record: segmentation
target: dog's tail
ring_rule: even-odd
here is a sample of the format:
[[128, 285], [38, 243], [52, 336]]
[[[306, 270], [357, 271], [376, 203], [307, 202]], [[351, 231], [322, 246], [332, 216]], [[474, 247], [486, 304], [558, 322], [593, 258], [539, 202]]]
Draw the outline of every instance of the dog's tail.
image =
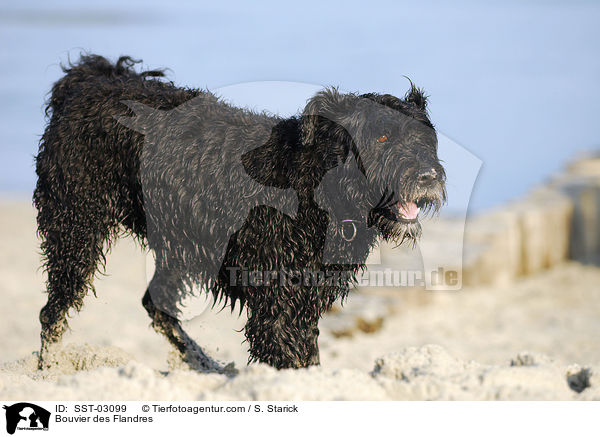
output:
[[137, 77], [141, 78], [150, 77], [165, 77], [164, 70], [151, 70], [140, 72], [136, 72], [134, 68], [135, 64], [141, 63], [141, 60], [135, 60], [129, 56], [121, 56], [114, 64], [102, 56], [90, 54], [81, 55], [78, 62], [60, 66], [65, 74], [65, 76], [55, 83], [51, 91], [45, 110], [47, 116], [60, 111], [70, 94], [70, 91], [74, 85], [94, 76], [103, 76], [108, 78], [127, 77]]

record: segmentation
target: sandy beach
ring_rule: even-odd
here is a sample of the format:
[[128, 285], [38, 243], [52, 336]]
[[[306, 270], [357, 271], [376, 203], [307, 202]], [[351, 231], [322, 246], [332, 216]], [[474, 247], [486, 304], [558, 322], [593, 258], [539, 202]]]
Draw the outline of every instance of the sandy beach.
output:
[[324, 318], [320, 327], [321, 366], [307, 369], [278, 371], [261, 364], [247, 365], [248, 356], [242, 331], [244, 320], [226, 311], [208, 312], [185, 323], [186, 329], [217, 361], [235, 364], [236, 374], [201, 374], [172, 362], [168, 343], [152, 330], [140, 300], [146, 285], [146, 255], [132, 240], [120, 240], [108, 258], [106, 273], [95, 280], [97, 297], [88, 296], [82, 314], [73, 314], [61, 353], [56, 358], [58, 364], [49, 371], [36, 370], [36, 355], [39, 344], [38, 312], [45, 302], [44, 283], [35, 228], [34, 210], [27, 201], [7, 200], [0, 203], [0, 299], [0, 399], [45, 399], [284, 400], [593, 400], [600, 400], [600, 293], [600, 268], [567, 261], [552, 269], [501, 287], [470, 287], [457, 292], [433, 292], [385, 288], [360, 289], [350, 295], [345, 305]]

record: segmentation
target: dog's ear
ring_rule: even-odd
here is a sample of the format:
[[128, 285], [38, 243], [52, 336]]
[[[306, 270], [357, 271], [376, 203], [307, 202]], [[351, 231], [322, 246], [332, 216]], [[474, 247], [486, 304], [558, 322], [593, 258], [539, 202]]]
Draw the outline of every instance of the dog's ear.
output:
[[332, 87], [324, 90], [318, 93], [308, 101], [302, 115], [302, 131], [303, 143], [307, 146], [313, 146], [320, 140], [332, 139], [332, 137], [338, 140], [345, 134], [342, 121], [345, 118], [350, 115], [356, 103], [356, 96], [349, 94], [341, 94], [336, 88]]
[[405, 101], [413, 104], [418, 108], [423, 111], [425, 111], [427, 107], [427, 97], [422, 89], [418, 88], [411, 82], [411, 88], [407, 93], [405, 97]]
[[302, 142], [302, 151], [299, 169], [299, 180], [304, 183], [309, 182], [314, 188], [318, 185], [327, 172], [345, 163], [354, 147], [354, 136], [362, 134], [357, 126], [361, 124], [359, 113], [361, 99], [353, 93], [343, 94], [331, 86], [318, 93], [308, 101], [301, 118]]

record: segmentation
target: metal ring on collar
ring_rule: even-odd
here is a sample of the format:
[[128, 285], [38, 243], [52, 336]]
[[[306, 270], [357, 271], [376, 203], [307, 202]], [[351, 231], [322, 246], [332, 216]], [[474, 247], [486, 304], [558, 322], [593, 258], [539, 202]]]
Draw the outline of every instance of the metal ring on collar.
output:
[[[350, 242], [354, 240], [356, 238], [357, 232], [357, 228], [355, 224], [355, 220], [348, 219], [340, 221], [342, 225], [341, 228], [341, 232], [342, 238], [346, 241]], [[349, 222], [352, 226], [352, 236], [348, 237], [345, 232], [345, 227], [344, 225]]]

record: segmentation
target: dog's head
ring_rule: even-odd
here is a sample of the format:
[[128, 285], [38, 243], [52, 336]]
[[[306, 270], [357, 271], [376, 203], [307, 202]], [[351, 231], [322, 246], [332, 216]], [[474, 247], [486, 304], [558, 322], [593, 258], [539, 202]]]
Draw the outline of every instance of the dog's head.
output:
[[326, 89], [310, 99], [301, 116], [297, 119], [283, 121], [274, 128], [270, 141], [260, 155], [261, 168], [253, 176], [263, 184], [285, 188], [293, 188], [300, 191], [325, 185], [324, 189], [338, 219], [362, 219], [368, 227], [376, 227], [384, 238], [398, 241], [418, 239], [420, 232], [419, 215], [439, 209], [445, 200], [445, 173], [437, 155], [437, 135], [427, 113], [427, 100], [422, 91], [411, 84], [409, 92], [401, 99], [388, 94], [343, 94], [334, 89]]

